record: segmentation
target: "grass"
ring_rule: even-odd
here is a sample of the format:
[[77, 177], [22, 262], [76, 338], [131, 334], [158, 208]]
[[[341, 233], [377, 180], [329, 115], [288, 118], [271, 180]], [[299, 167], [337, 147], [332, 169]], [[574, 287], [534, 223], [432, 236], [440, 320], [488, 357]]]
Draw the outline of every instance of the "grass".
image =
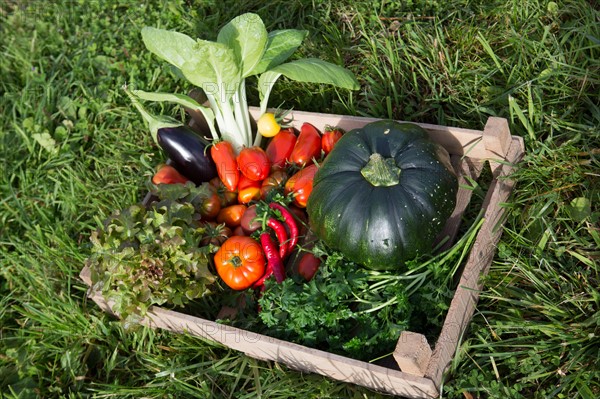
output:
[[596, 3], [582, 0], [548, 1], [360, 1], [225, 1], [132, 3], [128, 1], [90, 2], [64, 0], [50, 3], [9, 0], [0, 4], [0, 163], [0, 396], [5, 398], [62, 397], [175, 397], [270, 398], [379, 397], [369, 390], [315, 376], [298, 373], [276, 364], [254, 360], [212, 343], [187, 336], [143, 329], [129, 333], [85, 298], [85, 287], [77, 276], [89, 251], [88, 234], [116, 207], [141, 200], [147, 177], [162, 157], [119, 88], [127, 82], [149, 90], [183, 91], [187, 88], [143, 48], [138, 31], [146, 25], [176, 29], [213, 39], [217, 28], [242, 11], [258, 11], [269, 28], [306, 28], [311, 32], [301, 53], [342, 63], [357, 74], [362, 89], [352, 93], [282, 81], [275, 88], [271, 102], [305, 110], [376, 116], [481, 129], [489, 115], [507, 117], [512, 132], [525, 138], [528, 153], [515, 177], [518, 186], [508, 206], [506, 227], [473, 320], [444, 382], [443, 398], [594, 398], [600, 396], [599, 188], [600, 108], [600, 16]]

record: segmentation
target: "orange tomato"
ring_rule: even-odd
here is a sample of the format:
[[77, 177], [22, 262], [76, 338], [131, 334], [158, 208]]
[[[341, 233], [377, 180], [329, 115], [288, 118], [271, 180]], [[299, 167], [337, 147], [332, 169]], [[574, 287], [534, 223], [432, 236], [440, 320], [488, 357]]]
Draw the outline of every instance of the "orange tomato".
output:
[[266, 267], [265, 257], [260, 244], [255, 239], [245, 236], [232, 236], [225, 241], [215, 255], [214, 260], [216, 271], [223, 281], [231, 288], [235, 290], [243, 290], [250, 287], [264, 275]]
[[238, 195], [237, 197], [238, 203], [247, 204], [253, 200], [257, 200], [260, 199], [260, 192], [261, 182], [252, 180], [247, 177], [242, 175], [238, 184]]
[[259, 187], [252, 187], [252, 186], [238, 191], [238, 202], [242, 204], [247, 204], [254, 200], [259, 200], [261, 197], [261, 188]]
[[241, 175], [237, 188], [238, 191], [250, 187], [260, 187], [261, 185], [261, 181], [257, 181], [250, 179], [247, 177], [243, 175]]
[[248, 206], [241, 204], [236, 205], [231, 205], [227, 207], [221, 209], [217, 217], [217, 223], [225, 223], [228, 227], [233, 228], [237, 227], [240, 223], [242, 217]]

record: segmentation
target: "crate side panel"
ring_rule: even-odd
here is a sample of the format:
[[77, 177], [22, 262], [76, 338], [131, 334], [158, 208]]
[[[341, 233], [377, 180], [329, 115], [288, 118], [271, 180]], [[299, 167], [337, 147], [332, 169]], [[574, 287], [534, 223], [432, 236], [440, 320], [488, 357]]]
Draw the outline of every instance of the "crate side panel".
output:
[[[412, 398], [436, 398], [439, 394], [433, 382], [427, 378], [418, 377], [398, 371], [291, 343], [263, 335], [153, 306], [147, 316], [139, 323], [154, 328], [160, 328], [179, 333], [185, 333], [218, 342], [230, 348], [244, 353], [256, 359], [280, 362], [295, 370], [314, 373], [341, 381], [360, 385], [374, 390]], [[90, 292], [89, 296], [103, 310], [111, 313], [111, 303], [98, 293]]]
[[320, 374], [337, 380], [356, 384], [380, 391], [418, 398], [427, 398], [437, 396], [437, 391], [430, 379], [412, 376], [408, 374], [322, 351], [317, 350], [259, 334], [171, 311], [158, 308], [151, 314], [152, 320], [149, 324], [174, 331], [189, 333], [214, 340], [257, 359], [277, 361], [297, 370]]
[[[497, 154], [487, 149], [483, 140], [483, 131], [422, 123], [410, 122], [419, 126], [427, 130], [433, 140], [441, 144], [447, 149], [450, 154], [461, 155], [466, 155], [471, 158], [482, 159], [493, 159], [498, 158]], [[322, 128], [327, 125], [340, 127], [346, 131], [362, 127], [369, 123], [381, 120], [381, 118], [374, 118], [298, 111], [293, 111], [293, 115], [294, 119], [291, 124], [298, 130], [304, 122], [308, 122], [319, 128]], [[250, 113], [256, 120], [260, 115], [260, 110], [254, 107], [250, 107]]]
[[484, 129], [483, 139], [486, 149], [501, 159], [504, 159], [508, 151], [511, 144], [511, 137], [508, 122], [505, 118], [495, 117], [489, 117]]
[[454, 155], [450, 158], [458, 176], [458, 180], [459, 188], [457, 194], [457, 199], [455, 208], [445, 225], [444, 228], [437, 237], [436, 242], [446, 241], [439, 247], [440, 252], [449, 248], [454, 244], [454, 242], [461, 224], [461, 220], [470, 202], [473, 193], [471, 181], [476, 181], [479, 177], [483, 168], [483, 162], [479, 160]]
[[493, 181], [490, 187], [483, 204], [484, 214], [484, 222], [475, 240], [451, 304], [441, 332], [437, 342], [426, 374], [439, 386], [445, 369], [453, 357], [460, 340], [474, 312], [482, 285], [481, 279], [487, 272], [496, 251], [496, 246], [502, 233], [503, 218], [505, 213], [502, 205], [509, 197], [514, 185], [512, 180], [504, 178], [514, 170], [514, 164], [519, 161], [522, 155], [522, 149], [517, 140], [513, 140], [508, 156], [508, 162], [503, 164], [500, 178]]

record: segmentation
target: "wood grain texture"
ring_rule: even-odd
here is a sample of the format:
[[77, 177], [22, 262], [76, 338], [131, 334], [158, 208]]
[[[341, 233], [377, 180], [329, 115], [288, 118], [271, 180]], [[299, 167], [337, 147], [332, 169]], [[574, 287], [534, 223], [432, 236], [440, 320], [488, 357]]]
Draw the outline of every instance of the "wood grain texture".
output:
[[483, 168], [484, 162], [480, 160], [452, 155], [451, 158], [452, 164], [457, 174], [458, 178], [459, 189], [457, 193], [455, 208], [442, 230], [436, 239], [436, 243], [442, 243], [439, 247], [439, 251], [443, 251], [448, 249], [454, 244], [458, 231], [460, 227], [463, 215], [469, 204], [473, 193], [473, 182], [479, 178]]
[[[160, 328], [179, 333], [184, 333], [218, 342], [230, 348], [244, 353], [254, 358], [282, 363], [295, 370], [320, 374], [341, 381], [357, 384], [378, 391], [416, 398], [434, 398], [438, 396], [437, 388], [431, 380], [383, 367], [318, 350], [248, 331], [192, 316], [154, 306], [140, 323], [153, 328]], [[102, 295], [91, 290], [87, 294], [102, 310], [112, 313], [113, 303], [106, 301]], [[91, 285], [89, 269], [84, 268], [79, 275], [86, 284]]]
[[474, 243], [465, 265], [462, 275], [434, 350], [426, 375], [438, 384], [441, 383], [443, 373], [453, 357], [461, 339], [472, 316], [482, 288], [481, 278], [486, 275], [495, 253], [497, 244], [502, 233], [502, 227], [504, 220], [504, 210], [501, 203], [506, 202], [514, 186], [514, 181], [505, 178], [511, 174], [523, 153], [520, 140], [514, 139], [507, 155], [508, 162], [503, 163], [499, 178], [493, 180], [483, 203], [484, 215], [484, 221]]
[[508, 122], [505, 118], [493, 117], [489, 117], [483, 131], [483, 144], [488, 151], [493, 154], [492, 158], [495, 157], [499, 159], [505, 159], [507, 155], [511, 142], [510, 130], [509, 129]]
[[[450, 154], [461, 155], [466, 155], [471, 158], [485, 160], [490, 159], [503, 158], [502, 154], [498, 154], [498, 149], [510, 144], [510, 135], [500, 134], [496, 127], [501, 125], [501, 121], [496, 121], [490, 127], [490, 132], [494, 136], [484, 143], [483, 136], [483, 131], [421, 123], [411, 122], [427, 130], [433, 140], [443, 145]], [[369, 123], [381, 120], [381, 118], [373, 118], [297, 111], [292, 112], [294, 118], [291, 124], [298, 130], [304, 122], [309, 122], [321, 129], [327, 125], [339, 127], [347, 131], [364, 126]], [[250, 113], [255, 119], [259, 117], [261, 111], [255, 107], [250, 107]], [[508, 143], [500, 141], [508, 141]]]
[[429, 345], [425, 336], [421, 334], [408, 331], [403, 331], [401, 334], [394, 352], [393, 356], [401, 370], [406, 373], [422, 377], [425, 375], [432, 353], [431, 347]]

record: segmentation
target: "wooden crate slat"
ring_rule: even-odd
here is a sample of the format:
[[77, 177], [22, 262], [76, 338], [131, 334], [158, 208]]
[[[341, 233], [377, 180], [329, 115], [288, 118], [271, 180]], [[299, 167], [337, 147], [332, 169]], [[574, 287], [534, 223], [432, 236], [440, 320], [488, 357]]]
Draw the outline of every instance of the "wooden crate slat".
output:
[[423, 334], [407, 331], [403, 331], [400, 335], [397, 344], [393, 353], [393, 357], [402, 371], [416, 376], [423, 377], [427, 371], [427, 367], [431, 359], [432, 351], [427, 339]]
[[495, 253], [497, 244], [502, 233], [502, 224], [504, 213], [502, 205], [508, 198], [514, 186], [514, 181], [505, 178], [514, 170], [514, 164], [519, 161], [523, 152], [520, 140], [514, 139], [509, 150], [508, 159], [509, 163], [504, 163], [500, 173], [500, 177], [492, 182], [482, 207], [485, 211], [483, 223], [470, 252], [455, 294], [451, 302], [450, 307], [430, 361], [426, 375], [437, 383], [441, 383], [443, 373], [453, 357], [462, 336], [474, 312], [482, 285], [481, 277], [486, 275]]
[[497, 158], [501, 159], [505, 159], [511, 144], [511, 137], [508, 122], [505, 118], [493, 117], [489, 117], [483, 131], [483, 142], [486, 149]]
[[[503, 154], [500, 154], [498, 148], [508, 147], [504, 140], [510, 141], [510, 133], [508, 137], [502, 131], [495, 129], [501, 127], [499, 123], [490, 126], [490, 130], [495, 136], [488, 141], [483, 141], [483, 131], [421, 123], [412, 122], [428, 131], [432, 139], [441, 144], [452, 154], [465, 155], [471, 158], [482, 159], [504, 158]], [[298, 130], [304, 122], [309, 122], [319, 127], [329, 125], [339, 127], [347, 131], [356, 128], [360, 128], [369, 123], [381, 120], [381, 118], [375, 118], [318, 113], [299, 111], [294, 111], [292, 125]], [[250, 114], [257, 119], [260, 115], [260, 108], [250, 107]]]
[[211, 339], [224, 344], [232, 349], [240, 351], [254, 358], [279, 362], [297, 370], [320, 374], [337, 380], [361, 385], [380, 391], [384, 390], [389, 392], [389, 387], [393, 387], [392, 393], [399, 395], [428, 398], [435, 397], [438, 393], [432, 381], [425, 378], [420, 378], [393, 370], [307, 347], [281, 340], [179, 313], [157, 308], [149, 316], [153, 320], [147, 324], [177, 332], [184, 332]]
[[[230, 348], [244, 353], [254, 358], [279, 362], [299, 371], [315, 373], [341, 381], [356, 384], [380, 391], [418, 398], [434, 398], [439, 394], [435, 385], [429, 378], [418, 377], [395, 370], [300, 345], [181, 313], [154, 306], [149, 309], [147, 316], [140, 323], [152, 328], [160, 328], [179, 333], [184, 333], [218, 342]], [[91, 290], [87, 295], [105, 311], [112, 313], [113, 302], [107, 300], [100, 294]], [[89, 268], [84, 268], [80, 276], [87, 284], [91, 284]]]
[[446, 250], [453, 245], [460, 226], [463, 215], [470, 202], [473, 191], [471, 188], [471, 180], [477, 181], [483, 169], [484, 161], [453, 155], [451, 157], [452, 163], [458, 175], [458, 179], [459, 189], [457, 193], [457, 199], [456, 206], [436, 241], [440, 243], [443, 239], [447, 240], [439, 248], [440, 251]]

